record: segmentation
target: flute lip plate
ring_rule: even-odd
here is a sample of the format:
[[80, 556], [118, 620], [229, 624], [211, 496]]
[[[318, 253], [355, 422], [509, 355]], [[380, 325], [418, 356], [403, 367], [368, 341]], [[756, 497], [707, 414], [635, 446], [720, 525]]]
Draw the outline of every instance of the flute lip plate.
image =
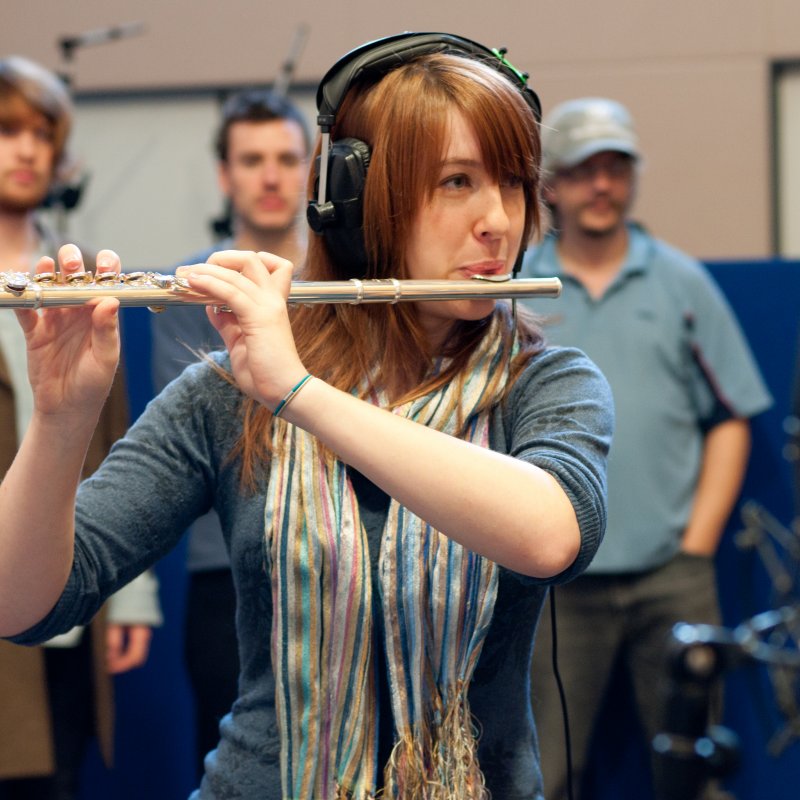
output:
[[495, 274], [491, 275], [485, 274], [473, 274], [470, 279], [483, 282], [498, 283], [505, 283], [510, 281], [512, 277], [511, 273], [504, 274]]

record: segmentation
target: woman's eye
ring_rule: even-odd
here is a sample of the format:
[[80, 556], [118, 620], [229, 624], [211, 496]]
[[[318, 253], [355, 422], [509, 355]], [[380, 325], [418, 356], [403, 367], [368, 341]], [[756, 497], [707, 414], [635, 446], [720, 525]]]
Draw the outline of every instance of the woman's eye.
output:
[[517, 175], [509, 175], [502, 179], [500, 185], [504, 188], [517, 188], [521, 186], [523, 182], [522, 177]]
[[444, 187], [456, 189], [464, 188], [469, 186], [469, 180], [467, 176], [463, 174], [458, 174], [447, 177], [443, 180], [442, 184]]

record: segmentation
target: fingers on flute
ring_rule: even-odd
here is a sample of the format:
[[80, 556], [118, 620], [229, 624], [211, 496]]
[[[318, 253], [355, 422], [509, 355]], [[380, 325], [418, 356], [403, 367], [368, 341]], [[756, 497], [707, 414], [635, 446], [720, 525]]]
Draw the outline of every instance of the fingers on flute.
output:
[[260, 250], [257, 255], [262, 264], [267, 267], [272, 279], [278, 282], [282, 293], [287, 297], [291, 286], [292, 277], [294, 270], [294, 264], [290, 261], [269, 253]]
[[[177, 268], [176, 274], [180, 277], [187, 279], [193, 288], [215, 297], [221, 292], [233, 287], [247, 294], [254, 284], [261, 286], [267, 285], [268, 275], [254, 253], [238, 253], [230, 260], [223, 254], [214, 254], [207, 263]], [[214, 262], [210, 260], [218, 255]]]
[[209, 257], [208, 262], [241, 272], [254, 279], [263, 274], [266, 266], [266, 273], [273, 273], [279, 270], [293, 270], [292, 262], [274, 254], [263, 251], [256, 253], [252, 251], [244, 251], [228, 250], [215, 252]]
[[83, 257], [79, 248], [73, 244], [64, 244], [59, 248], [58, 255], [58, 262], [61, 272], [67, 275], [78, 274], [85, 271], [85, 267]]
[[117, 253], [108, 249], [103, 249], [98, 252], [96, 259], [96, 273], [99, 274], [119, 273], [121, 269], [121, 259]]
[[[65, 244], [58, 250], [58, 261], [61, 272], [66, 275], [73, 275], [80, 274], [86, 271], [85, 261], [79, 248], [73, 244]], [[95, 264], [96, 272], [100, 274], [119, 273], [121, 268], [120, 257], [113, 250], [103, 249], [98, 252]]]
[[48, 256], [42, 256], [37, 262], [34, 270], [35, 274], [50, 274], [55, 272], [55, 263], [54, 259]]
[[256, 255], [262, 264], [267, 268], [270, 273], [274, 273], [280, 271], [293, 271], [294, 267], [293, 263], [288, 260], [271, 253], [263, 251], [259, 251]]
[[253, 293], [253, 283], [235, 271], [216, 266], [206, 264], [192, 269], [183, 275], [188, 281], [190, 288], [216, 301], [220, 304], [227, 305], [233, 310], [237, 308], [241, 311], [243, 302], [249, 304]]
[[[178, 276], [187, 280], [192, 289], [213, 298], [226, 305], [236, 313], [241, 313], [252, 303], [253, 287], [276, 290], [275, 295], [281, 298], [281, 304], [285, 303], [290, 288], [292, 263], [273, 255], [244, 251], [229, 250], [215, 252], [208, 258], [206, 263], [181, 267], [175, 272]], [[286, 279], [281, 279], [281, 271], [287, 275]], [[260, 303], [265, 303], [262, 296]], [[279, 279], [273, 283], [274, 277]], [[215, 328], [217, 321], [213, 321]]]
[[215, 252], [208, 258], [208, 263], [216, 265], [241, 274], [258, 285], [265, 285], [268, 273], [261, 260], [254, 251], [243, 251], [229, 250]]
[[206, 263], [237, 272], [242, 272], [245, 267], [253, 262], [255, 258], [255, 254], [251, 251], [231, 250], [226, 250], [222, 251], [215, 251], [206, 259]]

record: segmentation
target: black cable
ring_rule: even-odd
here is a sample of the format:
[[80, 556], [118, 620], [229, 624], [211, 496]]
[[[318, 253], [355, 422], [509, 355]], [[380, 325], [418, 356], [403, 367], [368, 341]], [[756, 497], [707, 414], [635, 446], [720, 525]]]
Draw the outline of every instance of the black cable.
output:
[[564, 727], [564, 736], [566, 763], [566, 784], [568, 800], [574, 800], [572, 780], [573, 769], [572, 762], [571, 742], [566, 695], [558, 667], [557, 650], [556, 607], [554, 586], [550, 586], [548, 590], [550, 599], [550, 611], [552, 646], [552, 666], [561, 704]]

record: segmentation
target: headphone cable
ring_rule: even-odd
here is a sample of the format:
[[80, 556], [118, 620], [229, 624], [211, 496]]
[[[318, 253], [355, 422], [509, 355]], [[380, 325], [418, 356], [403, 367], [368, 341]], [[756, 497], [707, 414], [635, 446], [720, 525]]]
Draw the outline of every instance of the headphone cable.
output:
[[571, 743], [566, 695], [558, 667], [557, 650], [556, 610], [555, 587], [551, 585], [548, 590], [550, 601], [550, 611], [552, 646], [552, 668], [557, 687], [561, 705], [564, 728], [564, 737], [566, 764], [566, 786], [568, 800], [574, 800], [572, 778], [573, 773]]

